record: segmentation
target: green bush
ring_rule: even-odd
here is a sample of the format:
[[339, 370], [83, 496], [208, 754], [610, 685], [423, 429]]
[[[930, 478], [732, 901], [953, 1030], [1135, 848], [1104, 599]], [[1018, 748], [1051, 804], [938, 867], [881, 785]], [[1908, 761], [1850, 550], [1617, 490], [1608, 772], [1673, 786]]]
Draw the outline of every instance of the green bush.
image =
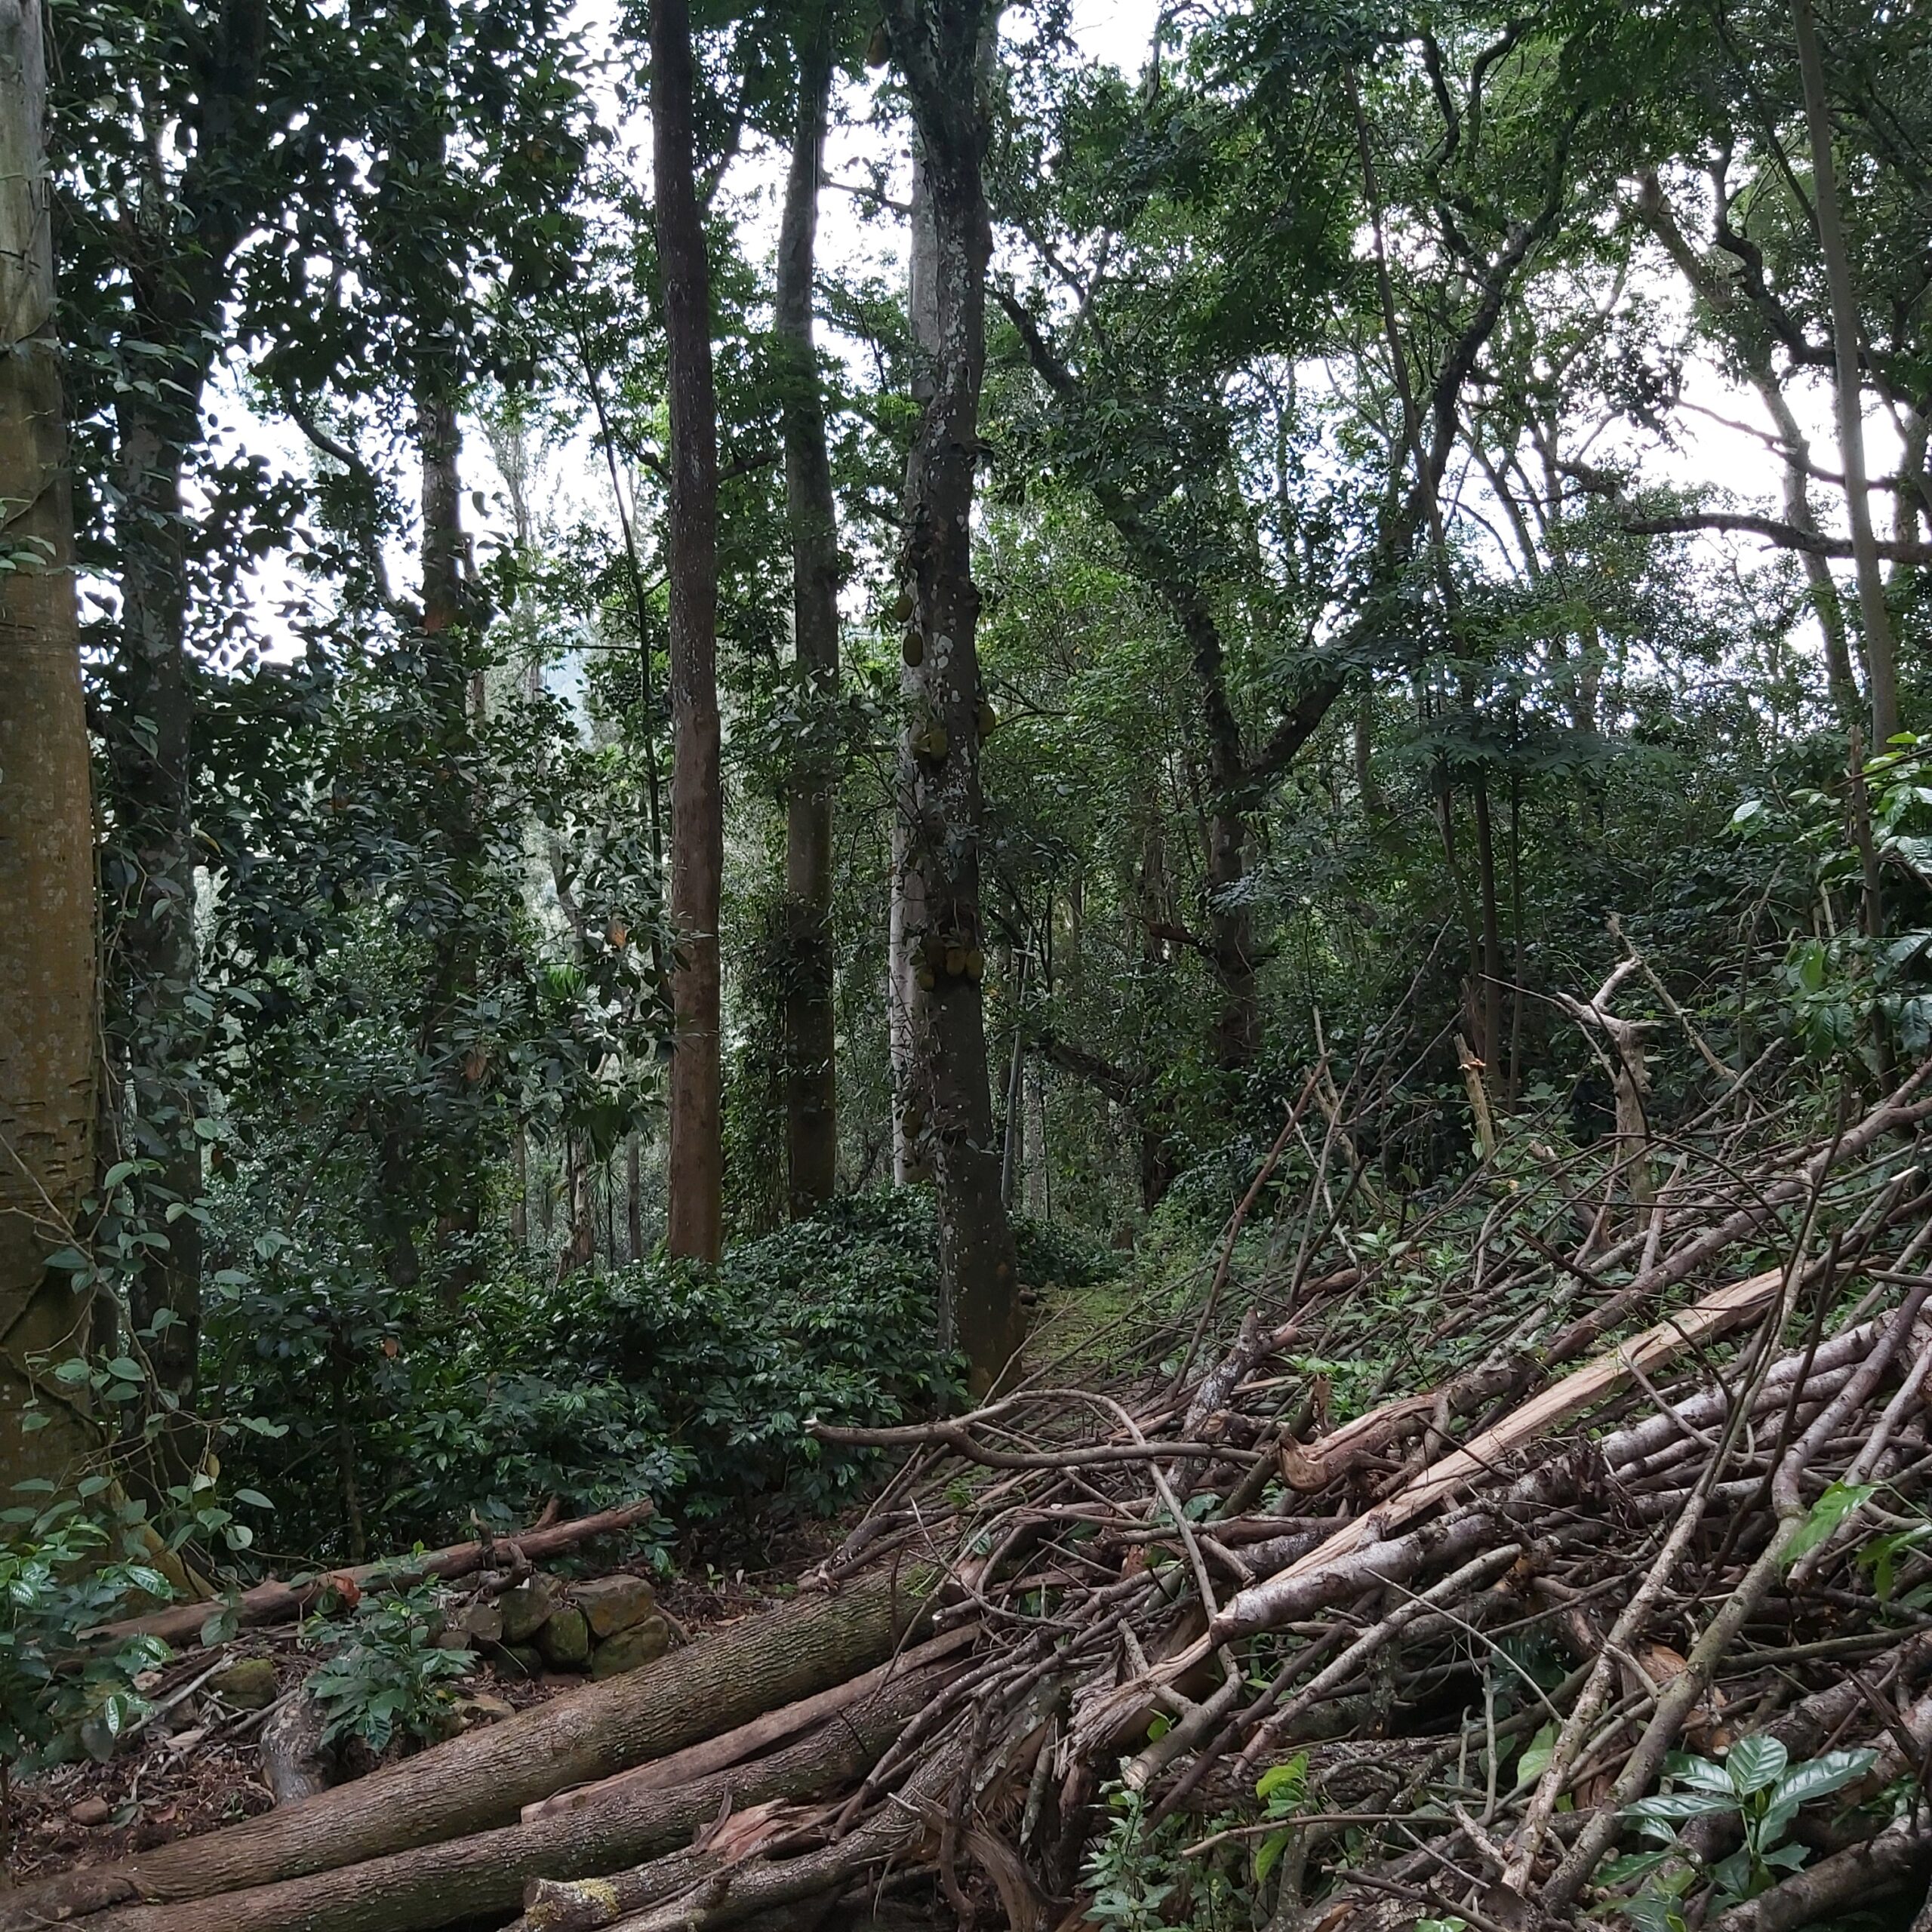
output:
[[468, 1652], [438, 1648], [435, 1642], [438, 1620], [432, 1586], [420, 1585], [406, 1591], [362, 1597], [346, 1626], [316, 1618], [307, 1627], [311, 1637], [319, 1636], [329, 1654], [304, 1681], [304, 1687], [323, 1713], [323, 1743], [355, 1739], [379, 1757], [398, 1737], [413, 1743], [429, 1741], [444, 1732], [454, 1709], [454, 1684], [470, 1674], [475, 1660]]
[[[85, 1753], [104, 1761], [125, 1730], [147, 1710], [133, 1680], [168, 1654], [158, 1639], [138, 1638], [72, 1664], [77, 1633], [117, 1614], [131, 1596], [145, 1595], [164, 1601], [172, 1593], [164, 1576], [140, 1558], [139, 1506], [123, 1506], [111, 1522], [90, 1512], [82, 1501], [69, 1497], [42, 1508], [22, 1506], [0, 1515], [0, 1786], [17, 1774]], [[104, 1484], [89, 1478], [90, 1501], [99, 1497]]]
[[1123, 1257], [1081, 1230], [1067, 1223], [1038, 1220], [1022, 1214], [1012, 1217], [1020, 1278], [1035, 1286], [1088, 1287], [1115, 1278], [1123, 1271]]
[[861, 1454], [823, 1450], [803, 1426], [810, 1416], [853, 1424], [886, 1423], [931, 1403], [957, 1373], [932, 1343], [935, 1232], [931, 1201], [917, 1191], [857, 1197], [730, 1254], [715, 1272], [660, 1259], [555, 1284], [504, 1271], [474, 1285], [454, 1315], [431, 1292], [398, 1290], [367, 1256], [315, 1259], [275, 1245], [251, 1269], [226, 1270], [208, 1323], [211, 1382], [237, 1426], [224, 1450], [225, 1475], [265, 1491], [276, 1506], [275, 1542], [309, 1557], [361, 1553], [343, 1541], [345, 1523], [360, 1523], [361, 1545], [376, 1553], [459, 1534], [472, 1512], [497, 1527], [515, 1524], [555, 1494], [571, 1507], [592, 1508], [648, 1491], [658, 1503], [657, 1534], [748, 1512], [830, 1512], [848, 1498], [869, 1464]]

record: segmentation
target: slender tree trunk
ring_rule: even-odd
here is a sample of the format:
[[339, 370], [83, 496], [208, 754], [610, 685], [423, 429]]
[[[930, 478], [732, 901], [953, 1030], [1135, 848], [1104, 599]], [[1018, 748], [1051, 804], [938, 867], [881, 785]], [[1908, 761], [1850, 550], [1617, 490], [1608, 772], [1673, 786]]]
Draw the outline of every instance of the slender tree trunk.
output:
[[[1932, 440], [1932, 422], [1924, 411], [1907, 406], [1902, 428], [1902, 449], [1900, 467], [1902, 481], [1895, 503], [1893, 537], [1903, 546], [1917, 540], [1921, 519], [1932, 517], [1932, 491], [1927, 488], [1927, 455], [1929, 440]], [[1912, 568], [1901, 561], [1894, 565], [1890, 580], [1897, 585]]]
[[594, 1265], [595, 1248], [595, 1220], [589, 1148], [580, 1135], [568, 1135], [565, 1144], [565, 1183], [568, 1223], [567, 1239], [558, 1261], [558, 1280]]
[[[104, 869], [115, 922], [112, 935], [113, 1026], [125, 1056], [128, 1085], [122, 1097], [127, 1153], [155, 1163], [142, 1190], [157, 1222], [177, 1204], [196, 1208], [202, 1187], [202, 1155], [194, 1126], [199, 1103], [195, 1072], [202, 1029], [192, 1016], [198, 979], [191, 787], [194, 700], [186, 650], [187, 573], [182, 478], [184, 453], [198, 435], [198, 410], [179, 403], [163, 405], [135, 395], [122, 399], [118, 454], [122, 697], [126, 717], [146, 723], [116, 734], [111, 755], [115, 837]], [[144, 1343], [157, 1393], [174, 1397], [180, 1420], [163, 1428], [161, 1478], [168, 1484], [185, 1479], [195, 1454], [186, 1418], [193, 1397], [200, 1327], [201, 1227], [195, 1212], [180, 1212], [158, 1229], [168, 1244], [145, 1254], [128, 1287], [130, 1326]], [[198, 389], [203, 371], [196, 365], [182, 386]]]
[[[896, 771], [889, 892], [888, 1042], [893, 1091], [893, 1144], [894, 1184], [904, 1186], [932, 1179], [927, 1096], [921, 1084], [918, 1068], [930, 1052], [931, 1009], [918, 947], [926, 924], [923, 874], [915, 863], [913, 832], [918, 814], [915, 761], [908, 746], [915, 727], [909, 723], [903, 735]], [[934, 392], [933, 374], [940, 349], [937, 303], [938, 239], [920, 133], [913, 131], [908, 305], [915, 351], [914, 397], [923, 408], [931, 405]], [[905, 633], [900, 681], [902, 697], [910, 716], [920, 702], [924, 641], [915, 626]]]
[[1895, 646], [1872, 528], [1865, 462], [1858, 309], [1838, 198], [1830, 117], [1811, 0], [1791, 0], [1812, 159], [1817, 229], [1829, 294], [1835, 360], [1838, 438], [1864, 638], [1874, 752], [1883, 752], [1900, 728]]
[[640, 1136], [635, 1129], [626, 1136], [625, 1157], [626, 1232], [629, 1260], [635, 1263], [645, 1258]]
[[1503, 1050], [1502, 1017], [1503, 966], [1493, 827], [1486, 771], [1478, 768], [1472, 786], [1480, 896], [1482, 961], [1481, 992], [1481, 1039], [1478, 1051], [1493, 1078], [1500, 1076]]
[[[95, 1117], [95, 909], [88, 747], [80, 674], [65, 416], [55, 326], [51, 203], [42, 136], [45, 80], [39, 0], [0, 0], [0, 546], [17, 561], [0, 577], [0, 1492], [32, 1478], [60, 1480], [93, 1434], [57, 1383], [38, 1386], [29, 1358], [77, 1353], [88, 1341], [90, 1305], [46, 1265], [49, 1254], [74, 1239], [81, 1199], [93, 1180]], [[23, 1432], [23, 1404], [38, 1393], [52, 1420], [36, 1432]]]
[[895, 806], [891, 833], [887, 997], [889, 1061], [891, 1079], [891, 1139], [894, 1183], [903, 1186], [932, 1178], [924, 1135], [925, 1114], [917, 1085], [915, 1044], [925, 1019], [924, 1003], [919, 984], [917, 935], [924, 928], [920, 879], [910, 860], [911, 844], [908, 829], [912, 813], [908, 761], [902, 754], [895, 778]]
[[1190, 585], [1175, 601], [1186, 629], [1202, 702], [1211, 798], [1205, 817], [1204, 895], [1209, 960], [1220, 995], [1212, 1032], [1217, 1063], [1226, 1070], [1237, 1070], [1252, 1061], [1260, 1045], [1260, 1020], [1252, 914], [1243, 888], [1250, 832], [1246, 801], [1251, 783], [1238, 724], [1227, 694], [1223, 649], [1218, 627], [1198, 591]]
[[1012, 1234], [1000, 1194], [1000, 1160], [993, 1131], [982, 992], [984, 959], [979, 899], [983, 811], [979, 755], [985, 704], [975, 643], [980, 596], [971, 577], [971, 515], [979, 442], [977, 414], [985, 354], [985, 283], [992, 239], [980, 166], [989, 137], [980, 71], [983, 37], [992, 32], [995, 15], [982, 0], [888, 0], [891, 45], [905, 72], [918, 135], [934, 244], [931, 349], [918, 343], [928, 394], [907, 464], [902, 577], [918, 648], [900, 780], [906, 810], [907, 866], [923, 890], [923, 929], [905, 934], [916, 949], [930, 1023], [915, 1034], [914, 1075], [939, 1189], [943, 1301], [977, 1393], [992, 1387], [1016, 1357], [1024, 1335]]
[[[1828, 685], [1841, 721], [1848, 725], [1860, 718], [1863, 706], [1853, 668], [1842, 601], [1826, 558], [1807, 551], [1800, 555], [1824, 645]], [[1810, 448], [1765, 355], [1761, 374], [1755, 368], [1750, 372], [1752, 383], [1777, 426], [1785, 449], [1783, 494], [1786, 519], [1797, 530], [1815, 534], [1819, 528], [1810, 504], [1807, 472]]]
[[1521, 782], [1519, 771], [1510, 774], [1509, 838], [1512, 906], [1511, 963], [1512, 976], [1506, 1105], [1513, 1111], [1521, 1094], [1522, 1035], [1525, 999], [1524, 951], [1524, 914], [1521, 857]]
[[722, 1248], [722, 1177], [719, 924], [723, 850], [719, 717], [715, 677], [717, 439], [708, 265], [694, 180], [694, 57], [687, 0], [652, 0], [651, 92], [657, 239], [663, 286], [669, 368], [670, 485], [668, 548], [673, 734], [671, 915], [677, 939], [672, 986], [676, 1032], [671, 1072], [668, 1244], [672, 1254], [715, 1263]]
[[512, 1140], [513, 1169], [515, 1189], [511, 1208], [511, 1235], [512, 1244], [520, 1258], [528, 1251], [529, 1239], [528, 1203], [529, 1186], [528, 1133], [521, 1121], [514, 1131]]
[[[1045, 1103], [1046, 1067], [1037, 1058], [1032, 1062], [1026, 1081], [1025, 1097], [1026, 1157], [1025, 1198], [1026, 1213], [1041, 1221], [1048, 1217], [1050, 1177]], [[1143, 1177], [1146, 1172], [1144, 1137]]]
[[[460, 431], [452, 383], [438, 371], [422, 382], [417, 403], [416, 435], [420, 467], [422, 648], [426, 685], [450, 777], [440, 789], [435, 808], [450, 873], [446, 891], [454, 907], [472, 903], [480, 889], [481, 842], [472, 777], [463, 768], [473, 755], [475, 714], [481, 709], [471, 670], [472, 627], [478, 616], [465, 577], [466, 540], [461, 522]], [[474, 1075], [457, 1046], [462, 1011], [475, 998], [478, 974], [474, 934], [454, 913], [439, 924], [420, 1026], [423, 1057], [451, 1100], [454, 1116], [463, 1118]], [[426, 1156], [430, 1164], [438, 1241], [468, 1241], [480, 1227], [481, 1163], [472, 1137], [466, 1134], [411, 1150], [412, 1164]], [[460, 1300], [474, 1271], [467, 1262], [446, 1270], [442, 1287], [446, 1300]]]
[[817, 204], [832, 69], [829, 5], [801, 38], [797, 117], [778, 251], [775, 324], [786, 365], [783, 418], [788, 516], [792, 543], [795, 654], [809, 720], [788, 782], [786, 867], [788, 975], [783, 997], [789, 1211], [794, 1219], [808, 1216], [833, 1195], [837, 1163], [834, 978], [831, 928], [832, 807], [836, 776], [827, 730], [838, 681], [838, 565], [836, 515], [814, 337], [814, 263]]
[[1013, 1012], [1010, 1059], [1005, 1094], [1004, 1129], [1001, 1177], [1001, 1196], [1003, 1206], [1010, 1212], [1014, 1204], [1018, 1178], [1026, 1166], [1027, 1152], [1023, 1086], [1026, 1060], [1023, 1018], [1026, 976], [1029, 954], [1023, 945], [1011, 949], [1008, 983], [1011, 989]]

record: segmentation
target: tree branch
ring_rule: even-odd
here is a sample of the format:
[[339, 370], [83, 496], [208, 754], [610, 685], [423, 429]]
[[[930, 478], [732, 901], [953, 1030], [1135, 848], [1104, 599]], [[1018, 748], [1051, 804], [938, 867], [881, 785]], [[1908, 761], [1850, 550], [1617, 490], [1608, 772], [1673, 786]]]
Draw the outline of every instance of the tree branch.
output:
[[[1760, 536], [1779, 547], [1831, 558], [1850, 559], [1854, 553], [1850, 540], [1804, 530], [1772, 517], [1739, 512], [1700, 512], [1626, 518], [1620, 526], [1626, 533], [1636, 535], [1670, 535], [1706, 531], [1728, 531]], [[1932, 565], [1932, 544], [1875, 539], [1876, 554], [1884, 560], [1918, 565]]]

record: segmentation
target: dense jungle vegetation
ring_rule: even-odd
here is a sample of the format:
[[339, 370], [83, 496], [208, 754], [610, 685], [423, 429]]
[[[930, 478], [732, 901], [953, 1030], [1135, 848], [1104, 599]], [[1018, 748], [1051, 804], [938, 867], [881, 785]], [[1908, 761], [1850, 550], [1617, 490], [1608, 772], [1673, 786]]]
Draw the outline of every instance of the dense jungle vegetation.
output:
[[[174, 1600], [229, 1638], [269, 1575], [331, 1571], [650, 1497], [624, 1560], [668, 1588], [678, 1578], [797, 1571], [879, 1537], [966, 1580], [990, 1632], [1082, 1655], [1061, 1591], [1109, 1604], [1173, 1566], [1160, 1630], [1108, 1610], [1122, 1683], [1155, 1686], [1131, 1742], [1030, 1678], [972, 1740], [896, 1708], [806, 1882], [632, 1896], [635, 1924], [723, 1924], [810, 1904], [907, 1848], [867, 1810], [891, 1780], [951, 1806], [934, 1871], [941, 1920], [1350, 1927], [1844, 1924], [1845, 1838], [1783, 1838], [1804, 1806], [1853, 1786], [1908, 1924], [1932, 1855], [1906, 1769], [1921, 1772], [1932, 1707], [1910, 1704], [1906, 1651], [1866, 1677], [1864, 1703], [1752, 1758], [1781, 1699], [1846, 1695], [1851, 1671], [1695, 1699], [1699, 1648], [1773, 1549], [1779, 1651], [1919, 1640], [1916, 1072], [1932, 1057], [1932, 31], [1922, 11], [1845, 0], [0, 0], [0, 1758], [9, 1777], [109, 1757], [177, 1681], [151, 1635], [103, 1647], [91, 1628]], [[1227, 1607], [1299, 1572], [1297, 1551], [1189, 1525], [1261, 1521], [1270, 1537], [1366, 1517], [1482, 1423], [1493, 1429], [1599, 1344], [1743, 1276], [1783, 1283], [1694, 1443], [1695, 1515], [1604, 1504], [1619, 1544], [1558, 1553], [1529, 1634], [1479, 1641], [1380, 1571], [1268, 1623]], [[1297, 1676], [1382, 1629], [1464, 1645], [1390, 1679], [1430, 1737], [1462, 1739], [1429, 1769], [1340, 1795], [1289, 1748], [1331, 1692], [1345, 1704], [1383, 1665]], [[366, 1674], [389, 1658], [411, 1744], [435, 1737], [426, 1586], [413, 1573], [339, 1692], [373, 1761], [392, 1749]], [[503, 1924], [507, 1909], [288, 1901], [221, 1925]], [[238, 1879], [93, 1898], [103, 1927], [211, 1925]], [[1774, 1348], [1804, 1355], [1782, 1432], [1750, 1406]], [[989, 1435], [946, 1420], [1048, 1385], [1075, 1389]], [[1492, 1540], [1439, 1564], [1484, 1604], [1503, 1592]], [[1629, 1663], [1616, 1703], [1557, 1635]], [[1227, 1682], [1162, 1676], [1198, 1640]]]

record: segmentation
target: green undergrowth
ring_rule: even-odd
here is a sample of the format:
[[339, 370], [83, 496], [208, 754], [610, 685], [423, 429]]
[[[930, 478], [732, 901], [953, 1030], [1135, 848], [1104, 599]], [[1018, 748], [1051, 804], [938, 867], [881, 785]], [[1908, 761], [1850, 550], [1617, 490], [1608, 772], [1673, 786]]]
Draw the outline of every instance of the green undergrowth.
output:
[[[378, 1554], [461, 1534], [472, 1516], [502, 1527], [525, 1521], [552, 1495], [574, 1512], [650, 1494], [658, 1506], [647, 1535], [664, 1546], [690, 1531], [755, 1539], [780, 1520], [834, 1513], [860, 1491], [877, 1457], [821, 1447], [806, 1431], [808, 1420], [874, 1426], [932, 1411], [957, 1391], [960, 1365], [934, 1345], [936, 1223], [929, 1193], [921, 1189], [841, 1199], [814, 1219], [732, 1249], [715, 1272], [660, 1258], [555, 1281], [505, 1266], [451, 1309], [434, 1291], [401, 1289], [358, 1257], [319, 1258], [272, 1244], [248, 1270], [232, 1270], [209, 1320], [210, 1382], [229, 1417], [223, 1481], [261, 1494], [272, 1507], [259, 1543], [305, 1559]], [[1020, 1222], [1021, 1279], [1044, 1287], [1099, 1281], [1109, 1258], [1073, 1231]]]

